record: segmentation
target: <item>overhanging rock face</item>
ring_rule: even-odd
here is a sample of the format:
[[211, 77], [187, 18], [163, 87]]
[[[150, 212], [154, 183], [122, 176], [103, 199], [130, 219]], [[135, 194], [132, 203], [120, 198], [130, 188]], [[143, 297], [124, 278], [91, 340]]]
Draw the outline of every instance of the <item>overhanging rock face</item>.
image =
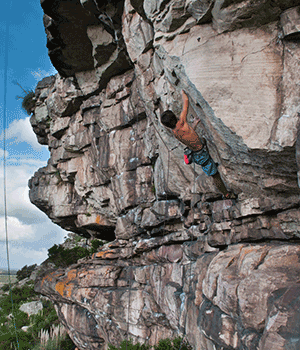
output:
[[[36, 89], [36, 106], [30, 121], [40, 143], [48, 145], [51, 154], [47, 167], [38, 170], [29, 183], [31, 201], [62, 227], [86, 236], [110, 241], [90, 259], [64, 270], [49, 271], [37, 281], [36, 289], [54, 300], [61, 320], [80, 349], [104, 349], [108, 343], [117, 344], [127, 336], [153, 345], [162, 337], [184, 334], [196, 349], [283, 349], [299, 347], [300, 332], [298, 323], [300, 206], [299, 66], [300, 48], [297, 38], [298, 1], [256, 1], [256, 5], [234, 1], [124, 1], [44, 1], [45, 21], [50, 58], [60, 74], [40, 81]], [[182, 109], [181, 89], [188, 93], [190, 100], [189, 121], [196, 115], [201, 119], [196, 131], [206, 139], [209, 150], [227, 187], [238, 195], [237, 201], [223, 200], [210, 179], [198, 165], [186, 166], [183, 160], [183, 146], [158, 121], [163, 110], [171, 109], [178, 115]]]
[[[108, 62], [108, 67], [114, 64], [113, 69], [111, 66], [109, 75], [117, 74], [126, 70], [131, 63], [124, 55], [126, 50], [120, 36], [118, 34], [121, 29], [121, 18], [123, 10], [123, 2], [100, 1], [98, 5], [95, 1], [73, 0], [58, 1], [48, 0], [41, 0], [41, 4], [44, 11], [44, 23], [47, 36], [47, 47], [49, 51], [49, 56], [53, 64], [62, 77], [73, 76], [76, 72], [89, 71]], [[109, 59], [114, 51], [114, 58]], [[119, 62], [115, 61], [119, 58]]]

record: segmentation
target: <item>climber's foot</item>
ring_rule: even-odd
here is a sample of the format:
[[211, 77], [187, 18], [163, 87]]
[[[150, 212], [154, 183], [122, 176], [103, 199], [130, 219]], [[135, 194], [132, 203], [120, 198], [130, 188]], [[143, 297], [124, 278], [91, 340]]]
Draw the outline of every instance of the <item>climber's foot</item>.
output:
[[223, 199], [237, 199], [237, 196], [232, 192], [227, 192], [227, 194], [223, 195]]

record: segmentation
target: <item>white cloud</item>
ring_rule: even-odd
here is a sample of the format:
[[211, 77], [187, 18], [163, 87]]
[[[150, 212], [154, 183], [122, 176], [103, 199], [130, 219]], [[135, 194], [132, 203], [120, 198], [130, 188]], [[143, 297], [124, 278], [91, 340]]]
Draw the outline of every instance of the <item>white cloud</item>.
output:
[[[39, 264], [46, 260], [48, 256], [46, 248], [39, 249], [37, 248], [35, 249], [31, 247], [27, 247], [23, 245], [21, 245], [16, 242], [9, 242], [9, 260], [11, 269], [20, 269], [25, 265], [29, 266], [35, 264]], [[6, 254], [0, 254], [0, 268], [7, 268], [7, 258]], [[0, 246], [1, 252], [6, 250], [6, 244], [0, 241]]]
[[[55, 244], [59, 244], [63, 242], [68, 233], [53, 223], [46, 216], [44, 221], [34, 224], [25, 224], [16, 218], [14, 217], [8, 217], [8, 241], [10, 266], [15, 269], [19, 269], [26, 265], [39, 264], [46, 260], [48, 255], [47, 253], [49, 248]], [[7, 264], [6, 250], [5, 227], [4, 217], [0, 217], [0, 268], [6, 268]]]
[[[17, 218], [8, 216], [7, 219], [7, 229], [9, 240], [13, 240], [14, 241], [22, 239], [27, 239], [35, 235], [32, 227], [29, 225], [23, 223]], [[4, 216], [3, 216], [1, 217], [0, 218], [0, 240], [4, 240], [6, 239], [5, 220]]]
[[[24, 142], [28, 144], [34, 149], [38, 151], [40, 151], [42, 147], [38, 142], [35, 133], [34, 133], [30, 123], [30, 117], [26, 117], [25, 119], [21, 119], [15, 120], [10, 124], [6, 130], [6, 139], [11, 141], [13, 143], [19, 143]], [[4, 134], [2, 131], [1, 138], [2, 140], [4, 135]]]
[[[7, 166], [6, 171], [6, 183], [7, 203], [8, 215], [16, 217], [23, 222], [36, 222], [37, 219], [44, 220], [45, 215], [32, 204], [29, 199], [29, 194], [28, 181], [32, 176], [37, 169], [37, 165], [22, 164], [24, 165], [12, 166]], [[4, 192], [3, 186], [4, 184], [3, 177], [4, 175], [2, 171], [0, 174], [0, 193], [3, 194]], [[0, 212], [3, 213], [4, 211], [4, 205], [3, 201], [0, 201]]]
[[[13, 240], [12, 235], [16, 236], [9, 231], [9, 259], [11, 268], [15, 269], [19, 269], [26, 265], [39, 264], [43, 262], [48, 256], [48, 249], [55, 244], [59, 244], [63, 242], [66, 235], [67, 237], [67, 232], [62, 229], [48, 219], [41, 223], [34, 225], [23, 225], [23, 228], [27, 229], [31, 236], [23, 237], [25, 236], [20, 237], [19, 239]], [[0, 268], [7, 268], [6, 245], [5, 240], [0, 240]]]
[[[25, 260], [24, 263], [27, 260], [32, 261], [32, 264], [36, 263], [40, 263], [47, 259], [48, 254], [47, 253], [48, 249], [44, 248], [40, 250], [30, 249], [24, 249], [24, 247], [20, 247], [12, 246], [11, 252], [12, 256], [23, 256], [21, 257]], [[23, 266], [24, 266], [27, 264], [25, 263]]]
[[[45, 162], [29, 159], [23, 159], [23, 162], [18, 165], [8, 165], [6, 170], [7, 172], [7, 197], [8, 219], [8, 227], [11, 267], [18, 269], [26, 265], [39, 264], [47, 258], [47, 250], [55, 244], [62, 243], [64, 238], [68, 233], [55, 224], [42, 212], [30, 202], [28, 192], [29, 192], [28, 181], [39, 167], [45, 166]], [[0, 267], [5, 268], [7, 263], [6, 261], [5, 238], [5, 224], [3, 215], [4, 211], [3, 190], [3, 173], [0, 169], [0, 263]]]
[[52, 66], [51, 66], [49, 70], [50, 71], [48, 71], [38, 68], [35, 70], [31, 71], [31, 73], [37, 81], [39, 81], [43, 79], [45, 77], [57, 74], [58, 73], [56, 69]]
[[42, 161], [37, 159], [27, 158], [14, 158], [10, 157], [7, 161], [9, 164], [9, 165], [13, 164], [17, 164], [21, 166], [25, 166], [34, 167], [34, 171], [36, 171], [38, 168], [46, 166], [46, 161]]
[[[1, 161], [3, 159], [4, 155], [4, 150], [2, 149], [0, 149], [0, 155]], [[7, 150], [6, 149], [5, 154], [6, 158], [10, 157], [9, 156], [9, 154]]]

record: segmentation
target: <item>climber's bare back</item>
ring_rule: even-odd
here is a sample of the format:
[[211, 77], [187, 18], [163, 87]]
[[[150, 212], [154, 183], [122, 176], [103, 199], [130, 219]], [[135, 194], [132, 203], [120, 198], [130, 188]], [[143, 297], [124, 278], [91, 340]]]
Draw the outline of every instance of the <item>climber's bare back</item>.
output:
[[182, 122], [179, 120], [176, 125], [176, 127], [173, 131], [174, 134], [177, 139], [194, 151], [198, 151], [202, 149], [203, 146], [199, 137], [197, 134], [190, 125], [186, 122]]

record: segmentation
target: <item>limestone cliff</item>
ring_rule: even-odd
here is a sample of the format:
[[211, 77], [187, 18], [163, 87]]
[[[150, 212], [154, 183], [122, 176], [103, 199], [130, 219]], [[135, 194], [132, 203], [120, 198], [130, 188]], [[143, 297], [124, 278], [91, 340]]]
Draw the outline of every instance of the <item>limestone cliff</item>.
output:
[[[95, 237], [110, 241], [91, 258], [67, 269], [49, 271], [36, 282], [36, 289], [54, 301], [61, 320], [80, 349], [105, 349], [108, 343], [117, 344], [126, 337], [153, 344], [163, 337], [182, 334], [198, 349], [242, 349], [279, 350], [300, 348], [299, 308], [300, 300], [300, 239], [300, 138], [299, 115], [300, 1], [294, 0], [227, 0], [106, 0], [42, 0], [49, 55], [59, 74], [42, 80], [36, 88], [36, 103], [31, 122], [40, 143], [48, 145], [51, 155], [47, 167], [40, 169], [29, 182], [31, 201], [62, 227], [86, 237]], [[183, 146], [159, 122], [160, 115], [166, 108], [180, 114], [182, 88], [190, 95], [189, 120], [199, 116], [198, 133], [206, 139], [210, 153], [219, 166], [219, 171], [228, 188], [239, 195], [236, 201], [224, 200], [199, 166], [186, 165], [183, 160]]]

